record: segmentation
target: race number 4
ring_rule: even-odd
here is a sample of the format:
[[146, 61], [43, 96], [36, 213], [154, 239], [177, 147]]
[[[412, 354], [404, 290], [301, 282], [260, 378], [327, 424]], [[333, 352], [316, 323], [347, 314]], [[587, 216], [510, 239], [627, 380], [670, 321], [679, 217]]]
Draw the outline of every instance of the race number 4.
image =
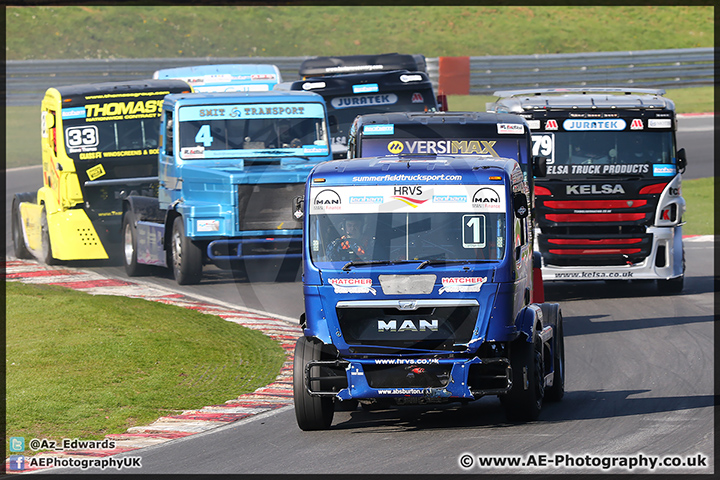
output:
[[195, 142], [199, 144], [202, 143], [204, 147], [210, 147], [213, 141], [213, 137], [211, 133], [210, 125], [205, 124], [201, 126], [195, 138]]

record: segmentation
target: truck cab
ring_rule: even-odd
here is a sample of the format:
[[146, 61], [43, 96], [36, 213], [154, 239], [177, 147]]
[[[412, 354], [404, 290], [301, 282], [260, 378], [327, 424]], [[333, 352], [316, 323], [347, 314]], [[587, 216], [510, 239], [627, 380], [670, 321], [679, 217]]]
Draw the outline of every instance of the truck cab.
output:
[[536, 166], [532, 175], [528, 178], [528, 171], [536, 159], [532, 155], [530, 130], [527, 122], [523, 118], [513, 114], [477, 112], [388, 112], [358, 115], [350, 126], [348, 141], [348, 158], [376, 156], [453, 155], [481, 155], [495, 157], [513, 158], [518, 162], [532, 192], [535, 174], [542, 175], [542, 167]]
[[663, 96], [665, 92], [660, 89], [606, 88], [566, 88], [562, 89], [537, 89], [494, 92], [500, 98], [488, 108], [494, 112], [513, 113], [524, 118], [532, 130], [533, 153], [547, 157], [547, 176], [537, 180], [535, 191], [537, 211], [537, 248], [542, 254], [544, 280], [599, 281], [655, 280], [662, 292], [680, 292], [683, 287], [685, 265], [682, 241], [682, 230], [685, 202], [681, 193], [681, 178], [687, 164], [685, 151], [676, 147], [676, 120], [674, 103]]
[[71, 85], [48, 89], [40, 105], [43, 185], [38, 191], [16, 194], [13, 200], [12, 215], [12, 229], [15, 255], [19, 258], [37, 257], [48, 265], [62, 261], [107, 259], [120, 253], [120, 236], [123, 199], [132, 194], [152, 194], [158, 187], [158, 147], [159, 121], [164, 96], [173, 93], [191, 92], [191, 88], [183, 81], [165, 79]]
[[304, 61], [300, 69], [300, 74], [303, 79], [292, 83], [290, 89], [316, 92], [324, 97], [328, 106], [329, 121], [331, 126], [333, 152], [334, 158], [345, 158], [347, 154], [348, 131], [355, 117], [360, 114], [400, 111], [427, 112], [448, 109], [444, 97], [436, 97], [430, 80], [425, 70], [425, 60], [421, 55], [384, 54], [375, 56], [364, 55], [340, 57], [319, 57]]
[[303, 278], [305, 313], [300, 320], [304, 335], [297, 341], [294, 363], [295, 418], [303, 431], [330, 427], [334, 409], [362, 403], [364, 407], [468, 401], [487, 395], [499, 395], [510, 419], [534, 419], [539, 415], [543, 399], [560, 399], [563, 391], [564, 350], [562, 336], [562, 318], [558, 304], [532, 303], [532, 252], [529, 190], [523, 172], [516, 160], [501, 157], [419, 155], [403, 157], [368, 157], [328, 162], [315, 166], [307, 180], [304, 205]]
[[148, 265], [171, 267], [179, 284], [192, 284], [200, 281], [204, 264], [212, 263], [225, 269], [245, 260], [300, 258], [301, 222], [292, 215], [294, 198], [302, 196], [306, 178], [314, 165], [331, 159], [327, 126], [327, 113], [322, 96], [308, 92], [271, 92], [197, 93], [167, 96], [163, 105], [160, 127], [159, 186], [157, 196], [133, 196], [125, 200], [123, 235], [126, 271], [131, 277], [143, 273]]

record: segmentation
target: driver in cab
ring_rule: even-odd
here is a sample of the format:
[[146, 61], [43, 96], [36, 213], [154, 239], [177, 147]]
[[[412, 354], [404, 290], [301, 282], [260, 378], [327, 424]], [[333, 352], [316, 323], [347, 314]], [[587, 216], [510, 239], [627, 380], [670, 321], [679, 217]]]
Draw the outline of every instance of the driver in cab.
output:
[[364, 223], [362, 219], [358, 218], [347, 218], [344, 223], [344, 235], [336, 239], [328, 245], [326, 252], [327, 256], [330, 260], [346, 260], [363, 259], [366, 255], [367, 239], [364, 234]]

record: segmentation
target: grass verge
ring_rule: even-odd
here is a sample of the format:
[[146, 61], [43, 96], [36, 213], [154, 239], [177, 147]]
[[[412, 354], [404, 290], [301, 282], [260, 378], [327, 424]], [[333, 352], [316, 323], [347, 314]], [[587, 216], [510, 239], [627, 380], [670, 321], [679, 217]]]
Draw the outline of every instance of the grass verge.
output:
[[[49, 438], [60, 442], [64, 438], [101, 439], [108, 433], [121, 433], [136, 425], [147, 425], [161, 416], [214, 404], [219, 404], [272, 382], [276, 376], [285, 358], [282, 347], [261, 333], [211, 315], [146, 300], [111, 296], [95, 296], [61, 287], [7, 282], [6, 290], [6, 437]], [[6, 457], [11, 454], [6, 444]]]
[[342, 55], [390, 52], [422, 53], [429, 57], [444, 56], [521, 55], [533, 54], [708, 47], [714, 45], [714, 11], [712, 5], [487, 5], [369, 5], [365, 6], [309, 5], [196, 6], [144, 5], [134, 2], [130, 5], [9, 6], [6, 10], [6, 59], [129, 58]]
[[685, 200], [687, 209], [683, 219], [687, 222], [683, 229], [683, 235], [714, 235], [714, 177], [710, 177], [683, 181], [682, 189], [682, 193]]

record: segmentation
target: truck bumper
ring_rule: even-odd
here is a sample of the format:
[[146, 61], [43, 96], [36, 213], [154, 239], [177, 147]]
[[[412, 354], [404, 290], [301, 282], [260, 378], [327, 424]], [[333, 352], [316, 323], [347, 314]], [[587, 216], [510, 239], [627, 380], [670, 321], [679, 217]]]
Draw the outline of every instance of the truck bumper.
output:
[[240, 238], [222, 239], [211, 241], [207, 247], [207, 257], [214, 262], [230, 262], [240, 260], [265, 259], [302, 259], [302, 237], [262, 237], [260, 238]]
[[[472, 400], [487, 395], [498, 395], [507, 393], [512, 385], [510, 363], [507, 358], [481, 358], [475, 357], [471, 359], [388, 359], [320, 361], [309, 362], [305, 368], [305, 385], [311, 396], [332, 396], [344, 401], [354, 399], [400, 399], [406, 403], [439, 403], [451, 400]], [[328, 380], [324, 384], [329, 385], [335, 384], [339, 388], [323, 390], [312, 390], [311, 383], [323, 385], [323, 381]], [[332, 370], [338, 371], [344, 368], [346, 378], [331, 374]]]
[[542, 275], [543, 281], [573, 281], [596, 280], [630, 280], [659, 279], [668, 280], [683, 275], [682, 254], [682, 227], [663, 228], [657, 227], [649, 227], [648, 232], [653, 234], [653, 243], [650, 255], [641, 262], [627, 265], [603, 266], [566, 266], [542, 265]]

